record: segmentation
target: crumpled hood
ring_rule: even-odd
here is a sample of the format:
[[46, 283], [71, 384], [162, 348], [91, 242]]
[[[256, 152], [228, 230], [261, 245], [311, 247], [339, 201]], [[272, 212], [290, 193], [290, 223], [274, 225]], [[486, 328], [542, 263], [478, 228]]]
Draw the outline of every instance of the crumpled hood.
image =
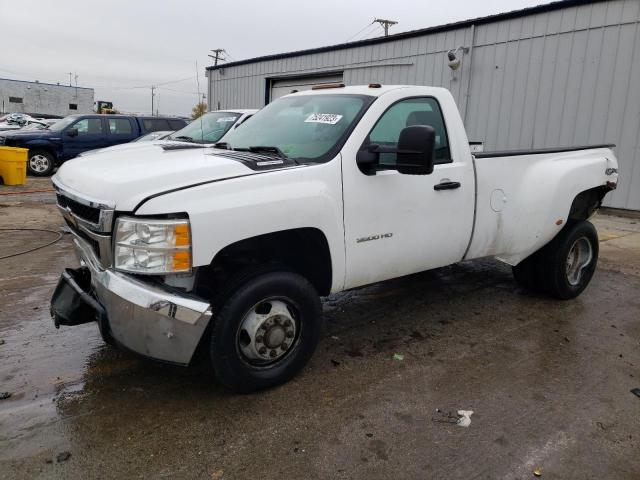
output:
[[238, 161], [214, 155], [215, 150], [211, 148], [195, 148], [191, 145], [166, 150], [162, 147], [170, 142], [163, 142], [159, 144], [150, 143], [141, 147], [128, 150], [113, 150], [74, 159], [64, 163], [54, 177], [55, 182], [63, 188], [67, 188], [77, 195], [110, 204], [115, 204], [116, 209], [122, 211], [132, 211], [141, 201], [149, 196], [170, 190], [204, 182], [229, 178], [256, 173]]

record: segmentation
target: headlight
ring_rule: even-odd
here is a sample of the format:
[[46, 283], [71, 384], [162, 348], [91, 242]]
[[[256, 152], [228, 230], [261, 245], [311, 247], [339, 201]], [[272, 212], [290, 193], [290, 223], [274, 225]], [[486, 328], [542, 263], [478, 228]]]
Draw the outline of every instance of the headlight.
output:
[[140, 274], [161, 274], [187, 272], [191, 271], [191, 245], [189, 221], [184, 219], [174, 220], [139, 219], [123, 217], [117, 220], [115, 229], [114, 264], [117, 270]]

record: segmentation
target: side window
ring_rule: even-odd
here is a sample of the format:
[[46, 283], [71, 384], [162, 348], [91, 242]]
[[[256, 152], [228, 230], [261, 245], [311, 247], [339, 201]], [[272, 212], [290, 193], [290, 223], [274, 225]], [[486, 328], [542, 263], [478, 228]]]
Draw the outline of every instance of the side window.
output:
[[[368, 144], [375, 144], [396, 147], [402, 129], [408, 126], [417, 125], [425, 125], [433, 127], [435, 131], [435, 164], [451, 163], [451, 158], [446, 130], [441, 110], [435, 98], [412, 98], [401, 101], [391, 106], [378, 121], [370, 133], [368, 139]], [[396, 165], [396, 153], [382, 153], [380, 157], [380, 163], [384, 165]]]
[[168, 120], [170, 127], [169, 131], [170, 130], [177, 130], [181, 129], [186, 126], [186, 122], [181, 120]]
[[131, 135], [133, 131], [130, 120], [125, 118], [109, 118], [108, 121], [109, 130], [110, 134], [117, 135]]
[[167, 131], [171, 129], [167, 120], [165, 119], [144, 119], [143, 122], [145, 128], [148, 132], [159, 131]]
[[75, 128], [78, 132], [78, 135], [102, 135], [102, 124], [101, 119], [97, 118], [85, 118], [75, 123], [71, 128]]

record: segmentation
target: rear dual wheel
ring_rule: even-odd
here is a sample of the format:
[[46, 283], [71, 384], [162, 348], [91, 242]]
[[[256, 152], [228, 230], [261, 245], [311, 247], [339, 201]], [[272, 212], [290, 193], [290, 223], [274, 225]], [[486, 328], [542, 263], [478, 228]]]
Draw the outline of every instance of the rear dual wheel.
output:
[[214, 372], [219, 381], [228, 388], [239, 393], [245, 393], [275, 386], [289, 380], [304, 367], [312, 355], [320, 338], [321, 328], [321, 306], [319, 297], [314, 287], [302, 276], [288, 271], [276, 271], [247, 277], [234, 288], [232, 293], [224, 300], [213, 325], [210, 342], [210, 354]]
[[577, 297], [590, 283], [596, 268], [599, 250], [598, 238], [596, 229], [590, 222], [583, 220], [578, 221], [570, 221], [551, 242], [513, 268], [514, 278], [524, 287], [533, 291], [543, 292], [560, 299], [571, 299]]

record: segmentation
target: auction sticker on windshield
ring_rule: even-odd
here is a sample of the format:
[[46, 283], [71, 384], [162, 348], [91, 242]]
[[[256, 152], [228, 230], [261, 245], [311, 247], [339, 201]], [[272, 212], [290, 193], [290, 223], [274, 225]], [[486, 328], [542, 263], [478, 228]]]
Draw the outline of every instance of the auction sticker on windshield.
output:
[[334, 125], [338, 123], [342, 118], [344, 116], [337, 114], [328, 114], [312, 113], [305, 121], [305, 123], [318, 123]]
[[222, 117], [217, 120], [218, 123], [227, 122], [234, 122], [236, 119], [236, 117]]

